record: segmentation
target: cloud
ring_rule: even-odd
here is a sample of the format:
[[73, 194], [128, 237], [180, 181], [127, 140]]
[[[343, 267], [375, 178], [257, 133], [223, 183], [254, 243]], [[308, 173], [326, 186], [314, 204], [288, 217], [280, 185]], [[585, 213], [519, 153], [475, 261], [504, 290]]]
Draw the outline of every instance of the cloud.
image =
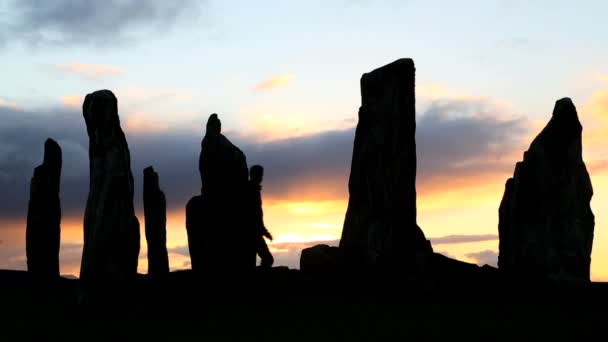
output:
[[[495, 119], [490, 114], [492, 108], [476, 102], [458, 101], [445, 101], [439, 104], [432, 104], [419, 116], [417, 126], [418, 192], [441, 190], [448, 186], [453, 186], [463, 179], [477, 181], [485, 174], [511, 174], [515, 160], [506, 157], [516, 150], [518, 157], [523, 149], [522, 138], [528, 130], [524, 119]], [[82, 215], [88, 190], [88, 137], [80, 109], [63, 106], [44, 110], [29, 111], [0, 107], [0, 186], [4, 194], [0, 199], [0, 217], [25, 218], [29, 183], [34, 168], [42, 161], [43, 143], [48, 136], [58, 141], [63, 149], [62, 206], [65, 215]], [[347, 187], [354, 135], [353, 129], [323, 132], [295, 138], [264, 142], [238, 135], [227, 135], [246, 153], [248, 165], [260, 164], [265, 167], [264, 197], [269, 200], [324, 200], [343, 199], [347, 197]], [[142, 169], [152, 164], [160, 175], [160, 183], [167, 196], [168, 209], [183, 209], [189, 198], [201, 190], [197, 166], [202, 135], [190, 130], [164, 130], [160, 133], [154, 129], [130, 132], [129, 115], [122, 116], [131, 152], [132, 168], [135, 179], [135, 205], [141, 207]]]
[[0, 98], [0, 107], [3, 107], [13, 109], [18, 109], [18, 107], [16, 103]]
[[488, 250], [484, 250], [482, 251], [465, 254], [466, 257], [471, 259], [479, 265], [489, 265], [497, 268], [498, 254], [496, 251]]
[[62, 97], [61, 101], [64, 105], [72, 107], [79, 107], [82, 103], [83, 101], [81, 97], [76, 95], [67, 95]]
[[261, 91], [270, 89], [284, 86], [290, 83], [295, 79], [295, 75], [291, 74], [286, 74], [282, 75], [278, 75], [271, 78], [263, 81], [259, 83], [254, 86], [254, 90]]
[[56, 65], [55, 68], [60, 71], [65, 73], [77, 75], [87, 80], [98, 80], [104, 78], [123, 75], [125, 73], [124, 70], [117, 67], [111, 65], [97, 64], [69, 63], [71, 64], [66, 64]]
[[450, 244], [469, 243], [476, 242], [491, 241], [498, 240], [498, 235], [494, 234], [486, 234], [482, 235], [452, 235], [441, 237], [433, 238], [429, 238], [433, 245], [446, 244]]
[[31, 44], [58, 45], [114, 46], [126, 42], [130, 42], [143, 37], [150, 38], [168, 31], [179, 22], [198, 17], [201, 10], [201, 1], [193, 0], [176, 0], [172, 1], [150, 0], [122, 0], [88, 1], [60, 0], [49, 1], [43, 0], [15, 0], [10, 3], [7, 13], [11, 19], [1, 31], [8, 32], [4, 36], [5, 40], [17, 40]]
[[606, 74], [598, 73], [594, 75], [594, 79], [600, 82], [608, 83], [608, 74]]

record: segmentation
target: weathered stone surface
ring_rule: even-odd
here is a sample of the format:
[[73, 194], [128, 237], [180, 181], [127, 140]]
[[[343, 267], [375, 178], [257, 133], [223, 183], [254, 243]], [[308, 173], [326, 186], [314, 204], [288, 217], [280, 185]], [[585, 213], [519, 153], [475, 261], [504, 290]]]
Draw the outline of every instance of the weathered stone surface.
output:
[[[248, 170], [245, 156], [242, 151], [228, 140], [221, 132], [221, 123], [216, 114], [212, 114], [208, 120], [206, 133], [201, 143], [201, 151], [199, 159], [199, 169], [202, 185], [202, 195], [193, 197], [189, 202], [186, 209], [186, 222], [192, 266], [194, 271], [231, 269], [238, 273], [242, 270], [255, 267], [255, 242], [251, 238], [255, 235], [247, 233], [246, 215], [245, 190], [248, 180]], [[229, 240], [232, 247], [230, 253], [226, 252], [225, 245]]]
[[582, 158], [582, 129], [575, 106], [568, 97], [556, 102], [552, 117], [547, 125], [531, 144], [522, 161], [517, 163], [513, 177], [506, 182], [505, 191], [499, 210], [499, 234], [500, 240], [499, 269], [536, 277], [556, 277], [564, 279], [576, 279], [589, 280], [594, 226], [594, 216], [590, 207], [590, 202], [593, 192], [590, 178]]
[[416, 178], [415, 107], [415, 68], [412, 59], [400, 59], [394, 62], [363, 75], [361, 79], [362, 104], [359, 110], [359, 120], [356, 128], [349, 184], [349, 202], [340, 243], [340, 247], [344, 252], [350, 262], [371, 264], [415, 259], [416, 254], [422, 252], [427, 253], [431, 251], [430, 245], [416, 222], [416, 195], [415, 182]]
[[148, 261], [148, 275], [155, 277], [165, 277], [169, 272], [169, 268], [168, 255], [166, 245], [166, 201], [165, 196], [159, 185], [159, 178], [158, 173], [154, 171], [153, 167], [149, 166], [143, 170], [144, 179], [143, 200], [144, 204], [145, 226], [145, 231], [147, 243]]
[[87, 95], [82, 106], [89, 140], [90, 176], [90, 186], [84, 218], [84, 243], [80, 279], [86, 285], [100, 285], [104, 283], [114, 283], [118, 284], [131, 281], [136, 274], [137, 270], [140, 241], [139, 223], [134, 213], [133, 200], [133, 178], [130, 165], [130, 154], [125, 136], [121, 128], [117, 108], [117, 99], [110, 90], [101, 90]]
[[26, 231], [26, 250], [28, 271], [36, 281], [45, 281], [58, 279], [60, 275], [59, 267], [60, 234], [61, 210], [59, 193], [60, 187], [60, 179], [62, 164], [62, 154], [60, 146], [54, 140], [49, 138], [45, 141], [43, 163], [34, 169], [34, 173], [31, 180]]

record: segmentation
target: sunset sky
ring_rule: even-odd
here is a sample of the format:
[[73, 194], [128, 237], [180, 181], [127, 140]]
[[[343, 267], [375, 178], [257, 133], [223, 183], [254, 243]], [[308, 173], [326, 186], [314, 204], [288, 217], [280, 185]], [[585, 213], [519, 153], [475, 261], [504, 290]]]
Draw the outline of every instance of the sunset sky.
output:
[[[198, 158], [206, 120], [211, 113], [218, 112], [225, 135], [245, 152], [249, 165], [261, 164], [266, 168], [263, 196], [266, 225], [276, 238], [271, 247], [278, 265], [298, 266], [300, 249], [321, 241], [338, 243], [348, 200], [347, 187], [354, 134], [360, 100], [359, 80], [362, 74], [402, 57], [412, 57], [416, 63], [418, 223], [437, 252], [469, 262], [496, 265], [498, 210], [505, 182], [531, 142], [549, 120], [556, 100], [569, 96], [576, 105], [583, 128], [583, 154], [595, 190], [592, 205], [596, 220], [591, 272], [593, 280], [608, 281], [608, 50], [606, 41], [608, 4], [604, 1], [377, 1], [371, 0], [297, 1], [163, 1], [141, 0], [71, 1], [16, 0], [0, 2], [0, 269], [25, 269], [25, 221], [32, 169], [41, 163], [44, 139], [52, 136], [63, 148], [61, 273], [78, 275], [82, 248], [82, 219], [88, 191], [88, 140], [80, 106], [86, 94], [99, 89], [111, 89], [117, 97], [121, 122], [129, 143], [136, 185], [135, 200], [137, 214], [143, 227], [142, 187], [143, 167], [154, 165], [169, 204], [167, 235], [171, 270], [190, 268], [184, 216], [187, 200], [199, 192]], [[147, 272], [146, 249], [143, 230], [139, 272]], [[232, 241], [222, 241], [229, 252]]]

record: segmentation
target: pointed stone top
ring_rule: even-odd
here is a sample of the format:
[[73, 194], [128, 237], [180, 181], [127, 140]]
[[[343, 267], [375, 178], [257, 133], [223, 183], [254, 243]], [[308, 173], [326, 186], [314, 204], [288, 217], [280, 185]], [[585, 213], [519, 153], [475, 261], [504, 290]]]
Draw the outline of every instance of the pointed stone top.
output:
[[148, 166], [143, 170], [144, 178], [144, 190], [149, 187], [155, 188], [159, 188], [159, 177], [157, 172], [155, 172], [152, 166]]
[[149, 166], [144, 169], [144, 174], [149, 173], [155, 173], [154, 168], [153, 170], [153, 166]]
[[580, 138], [582, 127], [578, 117], [576, 108], [571, 99], [566, 97], [556, 101], [551, 120], [548, 122], [546, 129], [555, 130], [560, 137], [560, 139], [568, 138], [570, 139], [576, 137]]
[[218, 114], [214, 113], [209, 116], [206, 126], [206, 133], [213, 133], [217, 134], [221, 133], [221, 122], [218, 117]]
[[571, 99], [566, 97], [556, 101], [552, 116], [557, 120], [574, 121], [579, 122], [578, 118], [576, 108]]

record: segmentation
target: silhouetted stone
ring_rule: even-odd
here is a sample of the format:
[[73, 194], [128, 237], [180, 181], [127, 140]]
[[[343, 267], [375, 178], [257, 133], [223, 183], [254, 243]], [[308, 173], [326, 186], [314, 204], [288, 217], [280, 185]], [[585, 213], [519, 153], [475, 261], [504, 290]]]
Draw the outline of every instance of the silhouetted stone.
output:
[[36, 281], [56, 280], [60, 277], [59, 267], [60, 233], [61, 211], [59, 193], [62, 162], [62, 154], [60, 146], [54, 140], [49, 138], [45, 141], [43, 163], [34, 169], [34, 173], [31, 181], [26, 230], [26, 250], [28, 271]]
[[133, 200], [133, 179], [130, 166], [130, 154], [125, 136], [121, 128], [117, 108], [117, 99], [110, 90], [102, 90], [86, 95], [83, 106], [83, 113], [89, 138], [90, 178], [90, 186], [84, 218], [84, 243], [80, 277], [83, 283], [97, 285], [104, 283], [113, 283], [118, 284], [130, 281], [136, 276], [140, 243], [139, 223], [134, 213]]
[[209, 249], [204, 247], [205, 239], [211, 239], [209, 236], [205, 237], [205, 228], [209, 228], [204, 226], [205, 218], [210, 218], [205, 211], [206, 206], [203, 202], [203, 196], [199, 195], [191, 198], [186, 205], [186, 227], [188, 242], [189, 253], [191, 261], [191, 267], [193, 271], [198, 272], [203, 271], [205, 262], [209, 260], [209, 255], [204, 254], [209, 252]]
[[356, 128], [349, 184], [349, 202], [340, 243], [340, 247], [344, 252], [350, 262], [357, 264], [372, 264], [388, 262], [413, 261], [418, 253], [429, 253], [433, 250], [416, 222], [416, 195], [415, 182], [416, 178], [415, 107], [415, 68], [412, 59], [400, 59], [392, 63], [365, 74], [361, 78], [362, 105], [359, 110], [359, 120]]
[[152, 165], [144, 169], [144, 184], [143, 195], [145, 222], [145, 230], [148, 250], [148, 275], [155, 277], [163, 277], [167, 275], [169, 271], [168, 255], [166, 245], [166, 201], [164, 193], [160, 190], [158, 174], [154, 170]]
[[[248, 172], [245, 155], [221, 133], [221, 123], [216, 114], [212, 114], [208, 120], [206, 133], [201, 143], [201, 151], [199, 159], [199, 169], [202, 185], [202, 195], [193, 197], [189, 202], [186, 209], [186, 223], [193, 270], [198, 271], [205, 269], [210, 271], [231, 269], [237, 272], [255, 268], [255, 245], [250, 238], [254, 235], [247, 233], [245, 205], [245, 189], [248, 179]], [[225, 251], [227, 242], [232, 246], [230, 252]]]
[[201, 143], [201, 152], [199, 158], [199, 171], [201, 176], [202, 188], [203, 193], [208, 194], [213, 197], [226, 202], [233, 202], [238, 198], [242, 200], [242, 196], [243, 190], [248, 180], [248, 170], [245, 156], [242, 151], [228, 140], [221, 132], [221, 123], [216, 113], [212, 114], [208, 120], [206, 133]]
[[535, 277], [556, 277], [562, 279], [578, 279], [589, 280], [590, 265], [594, 226], [594, 216], [590, 207], [590, 202], [593, 192], [590, 178], [582, 158], [582, 127], [579, 121], [575, 107], [569, 97], [556, 101], [552, 117], [547, 125], [531, 144], [522, 161], [516, 164], [514, 176], [506, 182], [505, 191], [499, 210], [499, 231], [500, 243], [499, 266], [501, 270], [513, 272]]
[[321, 244], [301, 250], [300, 265], [300, 271], [313, 274], [317, 273], [326, 274], [334, 272], [338, 270], [342, 263], [341, 257], [341, 253], [338, 247], [328, 246], [330, 245]]

